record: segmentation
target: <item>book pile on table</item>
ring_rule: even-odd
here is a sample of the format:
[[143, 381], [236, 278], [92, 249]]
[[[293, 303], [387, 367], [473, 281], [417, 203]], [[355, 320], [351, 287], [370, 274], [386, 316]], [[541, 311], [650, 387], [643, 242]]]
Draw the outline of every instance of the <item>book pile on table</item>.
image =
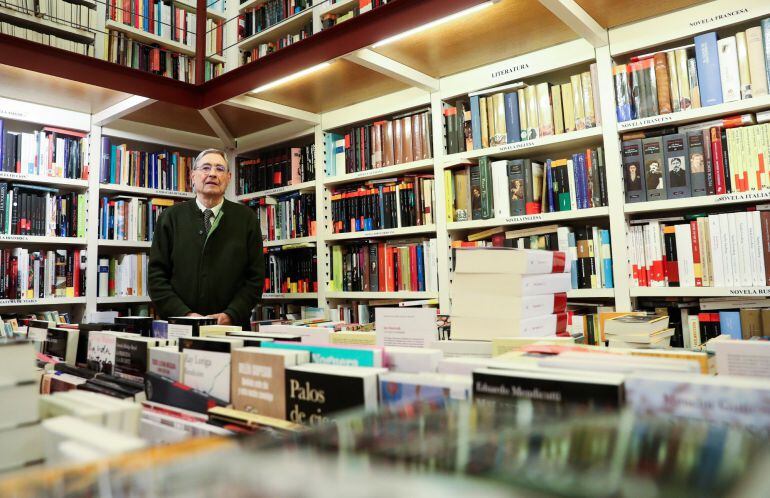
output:
[[570, 265], [565, 252], [557, 251], [525, 250], [506, 248], [463, 248], [456, 251], [454, 273], [450, 289], [452, 304], [452, 316], [451, 339], [456, 340], [492, 340], [499, 337], [545, 337], [566, 334], [567, 317], [566, 312], [566, 292], [571, 289]]
[[605, 333], [609, 341], [609, 347], [628, 348], [669, 348], [670, 340], [674, 333], [674, 329], [668, 327], [670, 317], [658, 315], [643, 315], [629, 314], [607, 320], [605, 324]]

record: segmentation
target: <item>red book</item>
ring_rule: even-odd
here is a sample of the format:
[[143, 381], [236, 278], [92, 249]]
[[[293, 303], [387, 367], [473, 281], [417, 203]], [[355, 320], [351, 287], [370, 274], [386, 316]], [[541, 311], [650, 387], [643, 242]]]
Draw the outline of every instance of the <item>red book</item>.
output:
[[370, 169], [369, 161], [367, 161], [365, 151], [366, 128], [362, 126], [359, 129], [359, 152], [358, 150], [360, 169], [365, 170]]
[[721, 138], [721, 127], [713, 127], [710, 129], [711, 137], [711, 142], [712, 160], [714, 172], [714, 176], [715, 192], [717, 195], [726, 193], [725, 175], [723, 157]]
[[587, 149], [584, 155], [585, 157], [585, 179], [587, 194], [587, 202], [589, 203], [589, 207], [595, 207], [593, 203], [593, 182], [591, 181], [592, 177], [593, 166], [592, 161], [592, 153], [591, 149]]
[[701, 254], [699, 242], [699, 235], [697, 221], [691, 221], [690, 223], [693, 258], [695, 281], [695, 285], [699, 287], [703, 286], [702, 275], [703, 275], [701, 259]]
[[386, 280], [385, 255], [385, 248], [384, 243], [377, 244], [378, 264], [378, 283], [379, 291], [383, 291], [387, 290]]
[[74, 296], [79, 298], [80, 294], [80, 250], [74, 250], [74, 259], [73, 282]]
[[409, 249], [410, 281], [411, 289], [413, 291], [419, 291], [419, 285], [417, 263], [417, 249], [416, 245], [410, 245]]
[[142, 25], [142, 20], [140, 17], [140, 0], [133, 0], [133, 7], [134, 19], [133, 23], [134, 27], [141, 29]]

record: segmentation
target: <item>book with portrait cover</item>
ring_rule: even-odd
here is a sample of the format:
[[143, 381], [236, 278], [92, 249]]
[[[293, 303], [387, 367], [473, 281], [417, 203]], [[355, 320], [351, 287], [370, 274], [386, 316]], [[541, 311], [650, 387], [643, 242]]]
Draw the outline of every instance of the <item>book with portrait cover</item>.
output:
[[668, 198], [682, 198], [691, 196], [690, 187], [690, 173], [688, 165], [688, 157], [687, 140], [684, 133], [664, 136], [664, 153], [665, 167], [667, 178], [667, 189]]
[[625, 197], [626, 203], [643, 202], [647, 200], [642, 171], [642, 144], [640, 138], [636, 140], [622, 141], [622, 149], [623, 171], [625, 186]]
[[690, 173], [691, 189], [691, 195], [694, 197], [707, 195], [707, 185], [706, 162], [705, 152], [703, 140], [704, 136], [702, 131], [692, 131], [687, 133], [687, 141], [688, 161]]
[[666, 177], [667, 169], [664, 163], [663, 142], [661, 137], [653, 137], [642, 140], [642, 149], [644, 165], [644, 178], [646, 190], [646, 200], [650, 201], [659, 200], [663, 200], [667, 198], [666, 187]]
[[378, 376], [387, 372], [387, 368], [353, 367], [310, 363], [286, 368], [286, 379], [285, 392], [287, 417], [289, 421], [300, 424], [314, 425], [328, 420], [330, 415], [340, 411], [355, 408], [363, 408], [368, 411], [376, 410], [378, 403]]

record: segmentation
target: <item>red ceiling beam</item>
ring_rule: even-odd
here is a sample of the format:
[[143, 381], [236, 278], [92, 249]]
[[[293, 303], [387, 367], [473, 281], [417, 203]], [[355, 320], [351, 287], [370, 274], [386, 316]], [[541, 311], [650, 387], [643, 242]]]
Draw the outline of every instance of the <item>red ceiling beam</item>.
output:
[[[407, 30], [480, 4], [486, 0], [395, 0], [383, 6], [289, 46], [249, 64], [234, 69], [203, 84], [195, 85], [129, 68], [113, 63], [28, 41], [8, 35], [0, 34], [0, 63], [106, 88], [198, 109], [209, 107], [249, 91], [257, 87], [298, 71], [341, 56]], [[201, 41], [205, 30], [198, 29], [198, 51], [206, 50]], [[196, 70], [202, 71], [199, 56]], [[206, 0], [197, 0], [196, 4], [201, 5]]]
[[232, 70], [202, 85], [202, 107], [208, 107], [242, 94], [260, 86], [303, 69], [331, 60], [351, 52], [371, 45], [376, 42], [432, 21], [480, 4], [486, 0], [396, 0], [383, 6], [316, 34], [309, 38], [284, 48], [253, 63]]
[[199, 107], [200, 90], [194, 85], [130, 68], [106, 61], [29, 41], [0, 33], [0, 63], [84, 83], [190, 107]]

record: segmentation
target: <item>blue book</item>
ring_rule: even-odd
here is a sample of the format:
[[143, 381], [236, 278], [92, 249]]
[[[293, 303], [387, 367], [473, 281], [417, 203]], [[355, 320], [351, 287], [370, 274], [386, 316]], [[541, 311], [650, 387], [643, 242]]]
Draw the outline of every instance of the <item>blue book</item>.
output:
[[327, 133], [325, 136], [326, 172], [327, 175], [331, 176], [335, 175], [334, 168], [335, 145], [335, 141], [333, 138], [334, 133]]
[[276, 349], [285, 349], [309, 351], [312, 363], [321, 363], [345, 366], [362, 367], [382, 367], [382, 349], [371, 347], [354, 347], [324, 346], [299, 343], [277, 342], [264, 342], [260, 347]]
[[507, 143], [519, 142], [521, 139], [518, 98], [517, 92], [512, 92], [504, 95], [505, 105], [505, 113], [507, 136]]
[[470, 96], [471, 114], [473, 149], [478, 149], [482, 148], [481, 133], [479, 96]]
[[[147, 31], [148, 33], [150, 30], [150, 22], [149, 15], [144, 15], [142, 18], [142, 22], [143, 30]], [[149, 7], [150, 5], [149, 0], [143, 0], [143, 8], [142, 12], [147, 13], [149, 13]]]
[[611, 242], [609, 229], [600, 229], [600, 242], [602, 246], [599, 253], [602, 260], [602, 267], [604, 275], [603, 283], [605, 288], [612, 288], [614, 287], [612, 262], [611, 253], [608, 253], [606, 258], [603, 249], [604, 245], [610, 246]]
[[588, 179], [586, 159], [585, 153], [578, 153], [577, 156], [578, 161], [577, 164], [580, 171], [581, 182], [582, 204], [579, 208], [582, 209], [586, 209], [590, 207], [588, 188]]
[[425, 291], [424, 265], [423, 256], [423, 246], [418, 244], [416, 248], [417, 260], [417, 267], [418, 291]]
[[742, 339], [740, 313], [737, 311], [720, 311], [719, 314], [721, 335], [727, 335], [734, 339]]
[[419, 402], [430, 403], [435, 406], [442, 406], [450, 397], [450, 389], [438, 386], [420, 385], [406, 382], [390, 381], [384, 380], [380, 382], [380, 398], [381, 406], [397, 406]]
[[116, 171], [117, 149], [117, 145], [111, 145], [110, 150], [110, 173], [109, 177], [110, 179], [109, 183], [116, 183]]
[[762, 36], [765, 55], [765, 64], [767, 75], [767, 80], [770, 85], [770, 18], [766, 18], [761, 21]]
[[572, 162], [574, 182], [576, 205], [576, 209], [583, 209], [583, 204], [582, 169], [580, 165], [579, 154], [572, 154]]
[[545, 168], [544, 172], [547, 189], [548, 212], [554, 212], [553, 191], [553, 182], [552, 175], [551, 160], [547, 159], [545, 164]]
[[152, 333], [152, 337], [157, 338], [164, 338], [162, 339], [168, 338], [168, 321], [162, 320], [153, 320], [151, 329]]
[[723, 103], [722, 94], [722, 89], [718, 55], [717, 36], [715, 32], [709, 32], [695, 37], [695, 50], [698, 80], [700, 88], [701, 105], [705, 107]]
[[575, 232], [569, 232], [568, 237], [568, 243], [570, 248], [571, 280], [571, 284], [573, 289], [578, 289], [578, 271], [577, 267], [578, 263], [577, 258], [573, 256], [575, 255], [577, 250]]
[[[0, 171], [5, 171], [5, 166], [4, 157], [5, 159], [4, 150], [5, 135], [4, 128], [4, 122], [0, 118]], [[0, 337], [2, 337], [2, 330], [0, 330]]]
[[379, 208], [379, 212], [380, 228], [387, 228], [384, 226], [385, 220], [384, 194], [384, 187], [380, 184], [378, 188], [379, 192], [378, 200]]

